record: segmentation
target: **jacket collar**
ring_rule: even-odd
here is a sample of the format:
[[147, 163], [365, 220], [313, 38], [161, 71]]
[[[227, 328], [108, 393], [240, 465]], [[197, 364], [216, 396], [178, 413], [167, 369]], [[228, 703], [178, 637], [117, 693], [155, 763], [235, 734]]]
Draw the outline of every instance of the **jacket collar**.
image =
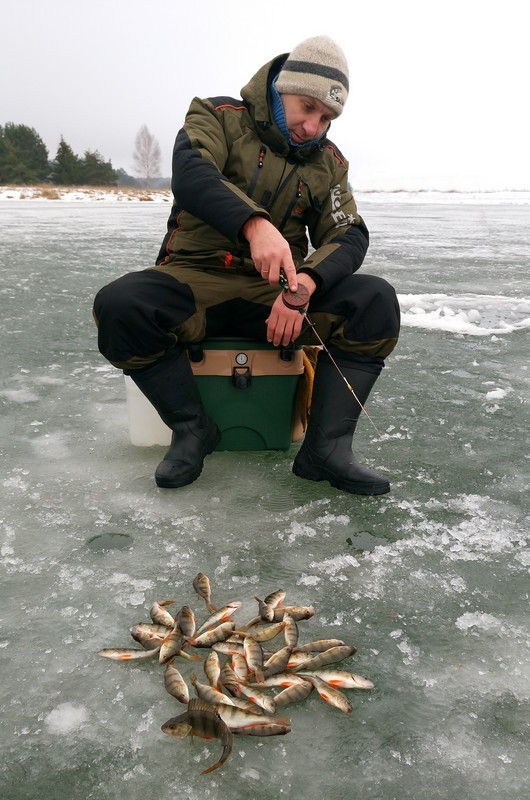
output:
[[305, 161], [313, 153], [318, 150], [327, 141], [325, 136], [318, 144], [314, 144], [301, 148], [291, 148], [275, 123], [270, 103], [270, 88], [272, 82], [278, 74], [289, 54], [283, 54], [271, 60], [261, 68], [241, 90], [241, 96], [249, 106], [249, 111], [259, 135], [260, 139], [274, 151], [294, 161]]

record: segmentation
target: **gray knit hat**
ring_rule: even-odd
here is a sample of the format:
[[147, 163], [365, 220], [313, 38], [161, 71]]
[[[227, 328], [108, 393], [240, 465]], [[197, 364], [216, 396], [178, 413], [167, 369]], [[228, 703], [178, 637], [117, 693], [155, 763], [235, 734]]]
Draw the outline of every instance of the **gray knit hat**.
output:
[[316, 36], [307, 39], [296, 46], [289, 55], [278, 76], [275, 86], [279, 93], [304, 95], [318, 99], [337, 115], [341, 114], [348, 95], [349, 86], [347, 61], [342, 49], [328, 36]]

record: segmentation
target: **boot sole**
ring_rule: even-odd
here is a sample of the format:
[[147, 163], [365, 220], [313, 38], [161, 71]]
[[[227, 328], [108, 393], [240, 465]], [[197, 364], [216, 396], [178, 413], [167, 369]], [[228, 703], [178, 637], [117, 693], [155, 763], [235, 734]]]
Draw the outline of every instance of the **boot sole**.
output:
[[[181, 476], [178, 480], [164, 477], [160, 477], [155, 474], [155, 483], [160, 488], [179, 488], [191, 484], [202, 474], [203, 465], [202, 461], [199, 469], [185, 477]], [[217, 427], [213, 440], [205, 451], [203, 459], [207, 455], [212, 453], [220, 442], [221, 434]]]
[[333, 487], [350, 493], [371, 496], [384, 494], [390, 492], [390, 484], [388, 481], [380, 482], [358, 482], [341, 480], [332, 475], [323, 475], [321, 471], [306, 471], [293, 467], [293, 473], [299, 477], [317, 482], [324, 481], [328, 481]]

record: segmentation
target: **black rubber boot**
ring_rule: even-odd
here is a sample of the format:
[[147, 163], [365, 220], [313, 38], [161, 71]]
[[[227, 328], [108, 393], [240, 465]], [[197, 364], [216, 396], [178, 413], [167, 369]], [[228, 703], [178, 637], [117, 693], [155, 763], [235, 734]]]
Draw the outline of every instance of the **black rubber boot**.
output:
[[138, 387], [153, 405], [164, 422], [173, 431], [171, 445], [155, 472], [155, 481], [158, 486], [164, 488], [177, 488], [191, 483], [197, 479], [202, 471], [204, 457], [214, 450], [220, 439], [219, 427], [206, 415], [191, 369], [187, 355], [183, 348], [175, 351], [153, 366], [138, 373], [131, 372], [130, 376]]
[[[358, 462], [352, 452], [352, 439], [361, 410], [357, 402], [327, 355], [321, 351], [316, 367], [309, 423], [303, 443], [294, 461], [293, 472], [300, 477], [316, 481], [326, 480], [336, 488], [356, 494], [371, 495], [383, 494], [390, 490], [389, 481], [383, 476], [369, 469]], [[341, 360], [340, 369], [363, 405], [363, 407], [378, 376], [380, 367], [373, 372], [366, 371]]]

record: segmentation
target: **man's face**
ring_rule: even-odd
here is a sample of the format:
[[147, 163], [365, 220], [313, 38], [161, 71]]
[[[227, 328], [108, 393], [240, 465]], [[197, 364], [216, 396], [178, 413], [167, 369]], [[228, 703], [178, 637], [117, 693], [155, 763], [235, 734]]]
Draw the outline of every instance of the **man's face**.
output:
[[336, 116], [330, 109], [319, 100], [307, 96], [292, 94], [281, 94], [287, 126], [293, 143], [298, 144], [320, 138], [327, 130], [331, 122]]

